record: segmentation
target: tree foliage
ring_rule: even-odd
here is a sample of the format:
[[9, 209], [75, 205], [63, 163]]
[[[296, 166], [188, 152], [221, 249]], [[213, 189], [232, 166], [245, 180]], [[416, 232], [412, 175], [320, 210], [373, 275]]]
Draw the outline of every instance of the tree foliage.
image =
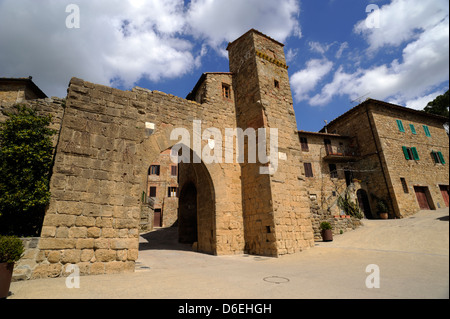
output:
[[50, 199], [49, 184], [50, 174], [53, 158], [53, 150], [51, 136], [57, 132], [48, 128], [51, 121], [51, 116], [38, 116], [34, 110], [22, 105], [15, 106], [17, 112], [11, 113], [5, 123], [0, 124], [0, 234], [23, 236], [36, 236], [40, 231], [46, 207]]
[[447, 92], [442, 95], [437, 96], [433, 101], [429, 102], [427, 106], [424, 109], [425, 112], [442, 116], [449, 117], [449, 90], [447, 90]]

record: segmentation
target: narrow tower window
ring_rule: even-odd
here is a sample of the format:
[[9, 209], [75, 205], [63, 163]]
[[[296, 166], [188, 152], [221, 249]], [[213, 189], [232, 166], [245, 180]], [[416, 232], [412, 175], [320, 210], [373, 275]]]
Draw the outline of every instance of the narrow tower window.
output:
[[223, 97], [229, 99], [231, 99], [231, 89], [229, 85], [224, 83], [222, 85], [222, 89]]
[[274, 82], [274, 87], [278, 89], [280, 88], [280, 86], [279, 81], [275, 79]]

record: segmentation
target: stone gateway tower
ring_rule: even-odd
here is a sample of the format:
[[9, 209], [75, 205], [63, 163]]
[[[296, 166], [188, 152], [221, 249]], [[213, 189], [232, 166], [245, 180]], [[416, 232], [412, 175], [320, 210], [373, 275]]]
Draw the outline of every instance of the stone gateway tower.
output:
[[278, 151], [275, 155], [279, 161], [274, 174], [260, 174], [260, 162], [256, 164], [247, 163], [243, 164], [241, 174], [242, 186], [244, 223], [246, 246], [249, 253], [273, 256], [297, 252], [313, 245], [313, 235], [309, 212], [309, 201], [306, 196], [306, 191], [301, 182], [301, 169], [300, 148], [290, 86], [283, 45], [255, 30], [251, 30], [233, 42], [228, 47], [231, 71], [233, 75], [233, 86], [235, 93], [236, 114], [238, 126], [243, 129], [273, 128], [278, 130]]
[[[228, 46], [231, 72], [204, 73], [192, 92], [184, 99], [163, 93], [140, 88], [124, 91], [74, 78], [70, 82], [56, 147], [54, 168], [50, 185], [52, 197], [44, 220], [32, 278], [64, 276], [67, 264], [77, 264], [82, 275], [133, 271], [139, 252], [139, 225], [142, 212], [149, 209], [147, 199], [149, 168], [160, 155], [180, 143], [173, 135], [181, 130], [193, 137], [183, 143], [190, 158], [198, 157], [202, 151], [222, 147], [216, 135], [226, 136], [227, 129], [256, 132], [258, 158], [256, 162], [251, 160], [252, 145], [249, 137], [244, 139], [245, 158], [243, 162], [214, 161], [210, 164], [203, 161], [179, 164], [179, 202], [178, 215], [179, 241], [193, 242], [200, 252], [217, 255], [245, 253], [272, 256], [295, 253], [314, 245], [309, 203], [302, 178], [300, 148], [287, 68], [282, 44], [252, 29]], [[215, 140], [209, 135], [197, 130], [198, 123], [205, 129], [214, 127]], [[237, 140], [232, 149], [234, 159], [237, 152]], [[201, 139], [197, 146], [194, 142], [196, 138]]]

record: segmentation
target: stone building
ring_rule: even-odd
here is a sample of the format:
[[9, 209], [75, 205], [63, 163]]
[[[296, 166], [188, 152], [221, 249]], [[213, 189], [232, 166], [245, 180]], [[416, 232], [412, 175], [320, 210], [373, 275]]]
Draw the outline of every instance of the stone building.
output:
[[322, 131], [349, 136], [353, 139], [358, 148], [358, 157], [353, 174], [355, 178], [360, 179], [364, 186], [373, 218], [378, 218], [376, 207], [377, 199], [385, 199], [390, 207], [390, 218], [399, 218], [411, 215], [422, 209], [434, 209], [448, 206], [449, 176], [448, 164], [449, 156], [449, 139], [443, 125], [449, 120], [447, 118], [372, 99], [368, 99], [332, 121]]
[[141, 231], [150, 230], [154, 229], [156, 227], [170, 227], [176, 224], [178, 217], [178, 198], [179, 194], [178, 183], [178, 165], [174, 164], [170, 157], [171, 153], [171, 149], [168, 149], [160, 154], [159, 158], [151, 164], [148, 170], [148, 180], [147, 191], [145, 195], [146, 201], [149, 205], [151, 209], [148, 218], [141, 226]]
[[349, 136], [327, 133], [300, 131], [298, 133], [301, 145], [302, 159], [304, 181], [310, 201], [311, 207], [311, 218], [316, 240], [321, 240], [320, 229], [320, 222], [327, 221], [332, 225], [334, 234], [339, 234], [348, 230], [353, 229], [361, 225], [359, 218], [347, 214], [339, 205], [339, 197], [344, 198], [348, 196], [349, 200], [360, 206], [362, 214], [368, 213], [363, 201], [357, 199], [358, 195], [361, 196], [362, 188], [360, 181], [354, 178], [353, 173], [358, 157], [358, 149], [353, 138]]
[[9, 105], [14, 104], [21, 103], [28, 100], [43, 99], [48, 98], [32, 80], [31, 76], [27, 78], [0, 78], [0, 105]]
[[[448, 137], [442, 128], [443, 118], [373, 100], [367, 101], [333, 121], [321, 132], [298, 132], [283, 44], [253, 29], [228, 45], [230, 72], [214, 72], [204, 73], [186, 99], [156, 91], [140, 88], [124, 91], [74, 78], [69, 82], [67, 98], [26, 101], [39, 111], [55, 113], [54, 124], [60, 132], [55, 141], [56, 152], [50, 187], [52, 197], [45, 216], [38, 244], [33, 241], [33, 259], [28, 261], [29, 278], [62, 277], [68, 264], [78, 265], [81, 275], [88, 275], [134, 271], [139, 252], [139, 232], [156, 222], [165, 227], [178, 226], [178, 241], [193, 244], [199, 252], [217, 255], [240, 254], [244, 253], [276, 257], [312, 248], [317, 237], [317, 222], [333, 218], [337, 229], [354, 228], [353, 219], [342, 221], [334, 199], [348, 189], [359, 199], [366, 217], [375, 218], [375, 198], [390, 198], [392, 217], [406, 216], [418, 210], [418, 199], [424, 192], [430, 208], [445, 205], [442, 195], [448, 184]], [[170, 155], [176, 155], [180, 163], [169, 162]], [[414, 125], [415, 133], [408, 131], [410, 124]], [[258, 161], [251, 160], [257, 149]], [[403, 131], [394, 130], [403, 123]]]

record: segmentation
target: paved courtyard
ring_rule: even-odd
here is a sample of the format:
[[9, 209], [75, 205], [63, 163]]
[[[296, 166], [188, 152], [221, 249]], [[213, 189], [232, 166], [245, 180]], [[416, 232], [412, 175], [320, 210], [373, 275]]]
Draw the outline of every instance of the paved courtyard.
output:
[[[140, 254], [135, 273], [127, 274], [81, 277], [79, 288], [66, 288], [66, 278], [37, 280], [12, 283], [10, 299], [114, 299], [118, 298], [133, 299], [343, 299], [351, 298], [364, 299], [420, 298], [449, 299], [449, 208], [435, 211], [422, 211], [411, 217], [399, 220], [364, 220], [364, 226], [350, 232], [335, 236], [333, 242], [317, 242], [316, 247], [297, 254], [274, 258], [245, 255], [218, 257], [192, 252], [189, 246], [176, 244], [174, 230], [160, 230], [141, 236]], [[376, 269], [379, 269], [379, 288], [367, 288], [366, 283], [375, 284]]]

